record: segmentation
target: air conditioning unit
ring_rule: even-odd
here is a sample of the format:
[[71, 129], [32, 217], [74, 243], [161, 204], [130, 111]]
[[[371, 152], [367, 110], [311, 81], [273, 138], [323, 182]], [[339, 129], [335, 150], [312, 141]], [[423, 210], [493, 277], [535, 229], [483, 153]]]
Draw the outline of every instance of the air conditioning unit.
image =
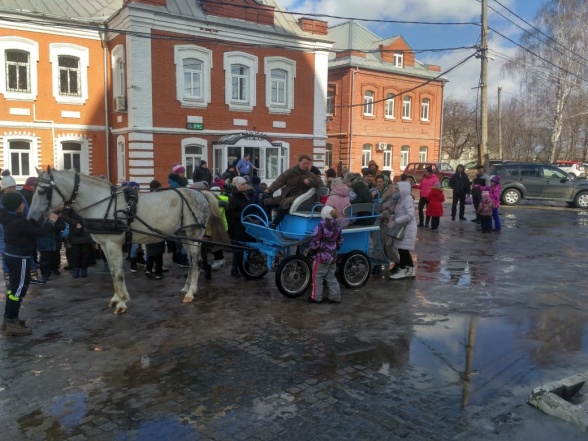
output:
[[387, 149], [387, 143], [385, 142], [380, 142], [376, 144], [376, 147], [378, 151], [383, 151]]
[[117, 111], [126, 111], [126, 97], [122, 96], [117, 96], [115, 97], [114, 98], [114, 110]]

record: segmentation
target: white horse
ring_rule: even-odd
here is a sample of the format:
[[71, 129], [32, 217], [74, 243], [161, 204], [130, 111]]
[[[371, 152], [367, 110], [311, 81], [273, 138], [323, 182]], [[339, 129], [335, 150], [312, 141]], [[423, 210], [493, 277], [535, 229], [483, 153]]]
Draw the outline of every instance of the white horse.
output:
[[[132, 232], [132, 242], [146, 244], [162, 241], [162, 235], [179, 235], [186, 238], [183, 242], [190, 258], [190, 268], [186, 283], [181, 292], [184, 297], [182, 302], [192, 302], [197, 288], [201, 242], [205, 227], [210, 227], [213, 241], [229, 244], [230, 240], [224, 229], [224, 224], [220, 216], [217, 198], [210, 192], [182, 188], [140, 194], [136, 202], [136, 217], [130, 225]], [[127, 228], [125, 209], [128, 205], [123, 191], [104, 180], [68, 171], [60, 171], [49, 168], [40, 174], [29, 212], [29, 218], [40, 221], [48, 210], [54, 211], [63, 205], [69, 205], [83, 218], [92, 224], [103, 223], [117, 224], [122, 230]], [[122, 249], [125, 242], [125, 232], [120, 230], [103, 234], [92, 234], [93, 239], [100, 245], [108, 261], [114, 285], [114, 294], [109, 303], [109, 307], [115, 306], [115, 314], [124, 313], [130, 300], [124, 278]]]

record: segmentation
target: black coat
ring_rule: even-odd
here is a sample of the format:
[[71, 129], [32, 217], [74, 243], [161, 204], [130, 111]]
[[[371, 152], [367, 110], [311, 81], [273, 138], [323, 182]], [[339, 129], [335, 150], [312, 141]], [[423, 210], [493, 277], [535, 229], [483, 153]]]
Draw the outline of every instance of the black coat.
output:
[[13, 212], [9, 212], [4, 209], [0, 209], [0, 221], [4, 228], [5, 253], [17, 256], [32, 256], [36, 251], [36, 238], [53, 230], [53, 222], [49, 221], [40, 226], [32, 221], [28, 221], [22, 214], [18, 214]]
[[255, 240], [246, 231], [241, 222], [241, 213], [251, 202], [249, 198], [250, 192], [235, 191], [230, 198], [228, 204], [225, 214], [228, 226], [228, 234], [232, 240], [246, 242], [251, 242]]
[[449, 185], [453, 190], [455, 194], [470, 194], [470, 181], [468, 175], [465, 173], [456, 173], [452, 175], [449, 181]]
[[210, 188], [213, 179], [211, 171], [208, 168], [198, 167], [194, 170], [192, 178], [194, 183], [199, 182], [203, 182], [203, 181], [208, 183]]
[[[69, 243], [73, 245], [86, 244], [92, 244], [93, 240], [90, 234], [85, 229], [83, 226], [83, 218], [76, 213], [70, 208], [67, 208], [62, 211], [61, 216], [64, 221], [69, 225]], [[82, 226], [81, 228], [77, 228], [78, 224]]]

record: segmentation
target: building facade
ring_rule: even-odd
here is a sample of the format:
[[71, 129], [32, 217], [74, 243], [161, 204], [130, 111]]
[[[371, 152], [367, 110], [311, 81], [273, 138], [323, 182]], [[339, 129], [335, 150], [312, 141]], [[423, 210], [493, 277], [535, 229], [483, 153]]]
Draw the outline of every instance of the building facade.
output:
[[5, 102], [0, 118], [4, 130], [2, 163], [22, 182], [39, 166], [51, 165], [95, 175], [104, 174], [113, 182], [133, 180], [145, 185], [155, 177], [165, 183], [174, 163], [185, 164], [188, 176], [204, 160], [218, 175], [247, 152], [256, 159], [261, 178], [270, 183], [302, 153], [312, 154], [320, 161], [326, 145], [325, 117], [328, 53], [331, 46], [325, 22], [306, 19], [297, 20], [272, 1], [239, 0], [229, 3], [189, 0], [124, 0], [100, 2], [70, 1], [46, 1], [34, 11], [23, 11], [15, 0], [0, 0], [0, 41], [5, 71], [3, 98]]
[[329, 66], [327, 108], [327, 142], [324, 161], [326, 165], [358, 172], [372, 160], [376, 161], [380, 169], [401, 172], [409, 162], [422, 161], [435, 161], [439, 159], [442, 129], [443, 85], [447, 80], [441, 75], [439, 66], [421, 64], [415, 58], [415, 54], [401, 36], [382, 39], [354, 21], [350, 21], [329, 28], [329, 36], [334, 42], [334, 51], [329, 57]]

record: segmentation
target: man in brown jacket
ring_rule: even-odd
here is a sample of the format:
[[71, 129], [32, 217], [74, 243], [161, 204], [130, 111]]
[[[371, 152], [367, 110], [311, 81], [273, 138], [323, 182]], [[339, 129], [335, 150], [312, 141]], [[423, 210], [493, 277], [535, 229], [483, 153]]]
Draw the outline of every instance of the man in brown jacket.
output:
[[263, 205], [274, 206], [278, 206], [277, 213], [270, 227], [275, 228], [285, 216], [296, 197], [302, 195], [312, 187], [318, 187], [323, 185], [322, 181], [320, 177], [310, 172], [312, 160], [310, 156], [304, 154], [299, 157], [298, 164], [282, 173], [271, 185], [265, 192], [271, 195], [277, 190], [281, 188], [281, 192], [280, 196], [272, 197], [265, 200]]

